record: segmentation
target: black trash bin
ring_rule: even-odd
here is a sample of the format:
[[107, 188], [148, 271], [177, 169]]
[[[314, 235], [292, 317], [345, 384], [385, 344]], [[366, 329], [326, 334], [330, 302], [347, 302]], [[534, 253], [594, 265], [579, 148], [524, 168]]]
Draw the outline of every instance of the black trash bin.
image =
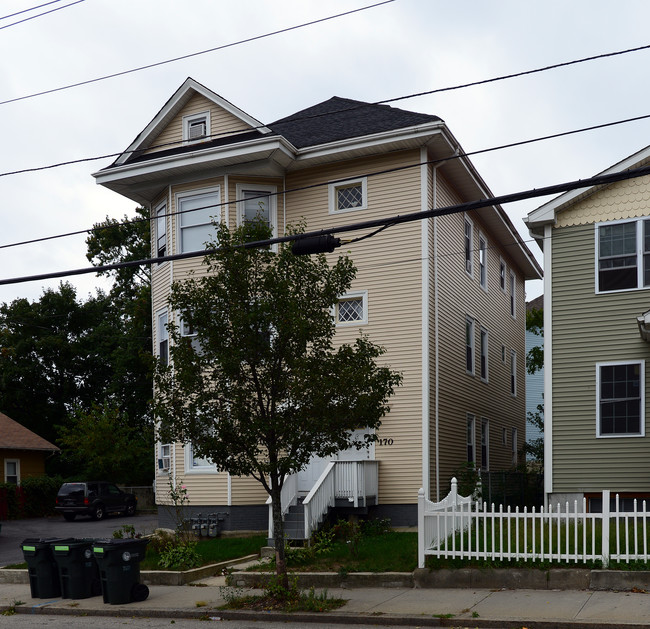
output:
[[51, 543], [52, 552], [58, 568], [62, 598], [84, 599], [101, 594], [101, 586], [98, 566], [93, 553], [94, 539], [75, 539]]
[[140, 583], [140, 563], [144, 558], [148, 540], [140, 539], [107, 539], [94, 541], [93, 552], [99, 567], [102, 594], [104, 603], [113, 604], [122, 604], [143, 601], [149, 596], [149, 590], [147, 586]]
[[51, 545], [55, 543], [61, 543], [72, 540], [59, 538], [26, 538], [21, 545], [26, 563], [27, 561], [31, 594], [32, 598], [53, 598], [61, 595], [58, 568], [53, 556]]

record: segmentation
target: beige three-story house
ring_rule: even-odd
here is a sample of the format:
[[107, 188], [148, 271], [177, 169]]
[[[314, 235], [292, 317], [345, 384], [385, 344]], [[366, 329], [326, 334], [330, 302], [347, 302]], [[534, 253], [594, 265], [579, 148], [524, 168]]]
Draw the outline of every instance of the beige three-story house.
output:
[[[650, 176], [644, 176], [602, 186], [591, 186], [562, 194], [531, 212], [526, 220], [530, 231], [544, 251], [545, 284], [544, 291], [544, 384], [545, 492], [550, 506], [567, 502], [581, 510], [584, 497], [587, 510], [600, 511], [603, 490], [620, 493], [623, 509], [632, 508], [632, 499], [650, 496], [650, 445], [647, 360], [650, 356]], [[621, 173], [650, 163], [649, 146], [607, 169], [602, 175]]]
[[[371, 500], [361, 500], [376, 517], [390, 517], [395, 525], [416, 525], [417, 495], [421, 486], [433, 500], [446, 496], [453, 472], [468, 462], [485, 469], [507, 469], [515, 463], [525, 435], [525, 280], [542, 277], [540, 268], [500, 206], [398, 225], [366, 240], [346, 247], [359, 272], [349, 293], [341, 296], [334, 313], [339, 341], [352, 341], [361, 330], [387, 349], [384, 362], [403, 374], [403, 384], [391, 401], [391, 410], [378, 432], [378, 441], [367, 451], [339, 454], [338, 463], [364, 458], [373, 485]], [[187, 79], [115, 163], [95, 174], [97, 182], [151, 209], [153, 257], [201, 250], [213, 228], [210, 218], [234, 226], [259, 211], [260, 202], [275, 235], [283, 236], [286, 226], [304, 219], [308, 231], [451, 205], [492, 195], [440, 117], [335, 97], [266, 126], [192, 79]], [[157, 444], [157, 500], [164, 503], [169, 477], [184, 479], [194, 511], [227, 513], [225, 528], [264, 529], [267, 522], [266, 494], [254, 479], [229, 476], [207, 461], [193, 457], [191, 444]], [[201, 258], [166, 261], [152, 265], [154, 352], [163, 357], [168, 353], [167, 323], [178, 316], [166, 305], [171, 282], [201, 268]], [[314, 460], [295, 480], [297, 494], [309, 493], [330, 461]]]

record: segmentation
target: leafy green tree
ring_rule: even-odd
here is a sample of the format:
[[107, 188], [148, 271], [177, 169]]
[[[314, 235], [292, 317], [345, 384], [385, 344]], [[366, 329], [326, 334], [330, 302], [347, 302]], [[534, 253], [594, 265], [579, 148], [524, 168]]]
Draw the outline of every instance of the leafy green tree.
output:
[[87, 410], [77, 406], [69, 415], [67, 424], [59, 427], [59, 442], [62, 446], [67, 469], [75, 469], [79, 478], [109, 479], [115, 482], [139, 484], [150, 482], [153, 463], [153, 431], [144, 431], [130, 422], [130, 418], [108, 403], [102, 405], [94, 404]]
[[[544, 404], [539, 404], [534, 412], [529, 411], [527, 414], [528, 421], [541, 432], [541, 436], [526, 442], [523, 447], [524, 454], [532, 456], [535, 461], [542, 463], [544, 459], [544, 439], [543, 435], [544, 427]], [[528, 373], [532, 375], [544, 367], [544, 349], [542, 345], [531, 347], [527, 354], [526, 359], [526, 365]], [[537, 309], [533, 308], [526, 311], [526, 329], [531, 332], [543, 337], [544, 333], [543, 322], [543, 309]]]
[[243, 244], [271, 237], [267, 225], [255, 220], [230, 233], [226, 226], [217, 226], [217, 252], [205, 257], [207, 274], [172, 285], [170, 307], [181, 314], [183, 324], [197, 334], [192, 343], [175, 324], [170, 324], [171, 364], [158, 363], [154, 377], [157, 391], [155, 409], [162, 440], [191, 443], [197, 456], [210, 459], [221, 469], [235, 475], [251, 475], [271, 495], [276, 553], [276, 569], [281, 586], [288, 587], [280, 496], [285, 476], [303, 469], [314, 455], [325, 457], [352, 446], [361, 447], [375, 437], [369, 433], [365, 441], [352, 438], [351, 431], [363, 425], [375, 430], [389, 409], [388, 400], [402, 380], [400, 375], [376, 363], [385, 351], [362, 336], [350, 345], [334, 346], [335, 327], [331, 311], [339, 296], [348, 290], [356, 271], [349, 258], [342, 256], [330, 268], [324, 255], [294, 256], [289, 246], [280, 246], [278, 253], [270, 248], [243, 248]]

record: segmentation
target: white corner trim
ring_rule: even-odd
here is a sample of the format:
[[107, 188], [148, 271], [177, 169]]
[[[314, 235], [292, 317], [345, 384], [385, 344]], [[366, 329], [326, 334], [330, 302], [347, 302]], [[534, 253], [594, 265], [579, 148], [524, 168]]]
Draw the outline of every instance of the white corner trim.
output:
[[[431, 250], [429, 232], [429, 219], [420, 221], [421, 225], [422, 295], [422, 308], [421, 312], [422, 320], [421, 340], [422, 362], [422, 484], [427, 500], [431, 497], [430, 468], [430, 396], [429, 326], [430, 299], [429, 257]], [[421, 211], [426, 211], [428, 203], [429, 167], [427, 163], [427, 147], [422, 147], [420, 151]]]
[[545, 506], [548, 506], [548, 497], [553, 491], [553, 458], [552, 454], [553, 440], [553, 396], [552, 385], [553, 363], [552, 290], [552, 225], [546, 224], [544, 230], [544, 296], [544, 376], [544, 473]]

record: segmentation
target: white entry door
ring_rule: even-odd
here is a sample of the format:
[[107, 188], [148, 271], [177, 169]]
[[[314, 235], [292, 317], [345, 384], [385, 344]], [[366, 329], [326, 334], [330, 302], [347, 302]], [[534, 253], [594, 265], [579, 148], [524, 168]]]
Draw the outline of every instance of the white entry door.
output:
[[331, 460], [335, 460], [335, 455], [329, 458], [312, 457], [306, 468], [302, 470], [298, 473], [298, 493], [305, 496], [312, 489], [330, 461]]
[[[344, 461], [374, 460], [375, 456], [375, 445], [374, 442], [365, 447], [360, 449], [353, 447], [343, 450], [338, 453], [337, 460]], [[364, 435], [368, 433], [368, 429], [363, 428], [352, 431], [352, 438], [357, 438], [362, 440]]]

